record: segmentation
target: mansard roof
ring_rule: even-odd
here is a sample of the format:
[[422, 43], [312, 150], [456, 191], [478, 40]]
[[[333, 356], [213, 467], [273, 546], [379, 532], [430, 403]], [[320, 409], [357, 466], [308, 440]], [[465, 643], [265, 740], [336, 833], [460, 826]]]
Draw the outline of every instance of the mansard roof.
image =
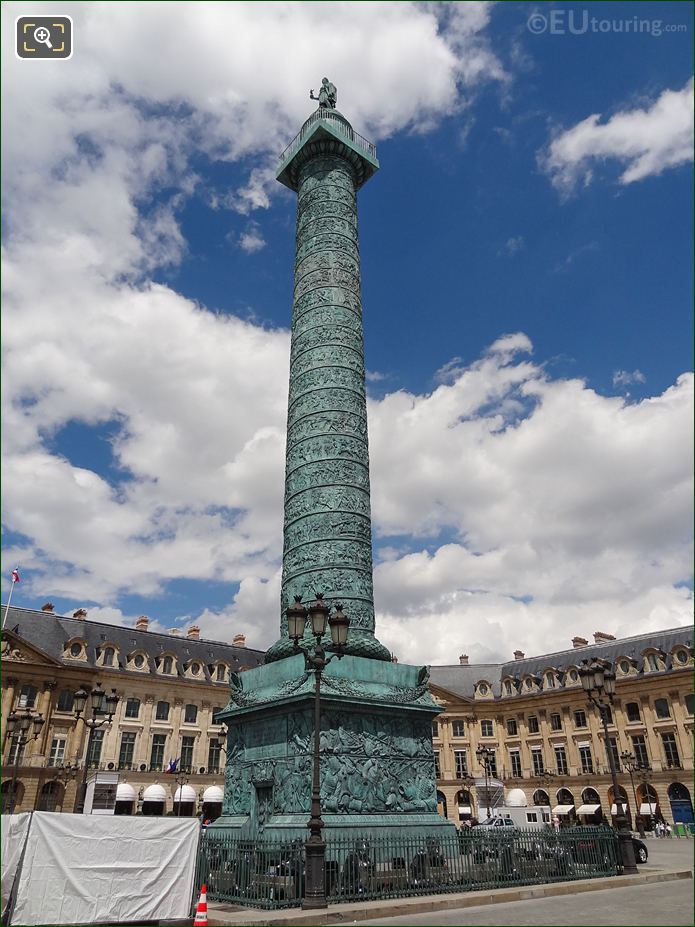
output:
[[654, 650], [661, 651], [665, 656], [665, 673], [684, 668], [671, 662], [671, 651], [679, 644], [691, 649], [693, 642], [693, 629], [689, 625], [620, 639], [604, 641], [562, 651], [498, 663], [438, 666], [431, 666], [431, 680], [433, 684], [470, 700], [475, 696], [475, 683], [482, 680], [492, 683], [495, 697], [501, 696], [501, 681], [507, 677], [522, 679], [528, 676], [542, 677], [543, 673], [551, 667], [563, 674], [586, 659], [599, 658], [614, 662], [622, 656], [635, 660], [638, 667], [638, 675], [643, 674], [642, 657], [645, 651]]
[[109, 668], [113, 672], [130, 673], [125, 667], [126, 655], [137, 651], [146, 654], [150, 674], [157, 673], [156, 658], [165, 653], [176, 656], [178, 677], [183, 677], [185, 665], [194, 660], [200, 663], [203, 671], [200, 678], [185, 676], [187, 683], [204, 683], [212, 681], [208, 666], [219, 661], [226, 663], [232, 671], [254, 667], [262, 663], [264, 659], [263, 651], [205, 639], [196, 639], [148, 630], [138, 630], [134, 628], [62, 616], [55, 613], [10, 606], [5, 627], [26, 641], [65, 665], [74, 666], [75, 662], [65, 657], [65, 645], [76, 638], [84, 639], [86, 646], [86, 661], [80, 665], [97, 668], [97, 650], [114, 644], [118, 651], [118, 663]]

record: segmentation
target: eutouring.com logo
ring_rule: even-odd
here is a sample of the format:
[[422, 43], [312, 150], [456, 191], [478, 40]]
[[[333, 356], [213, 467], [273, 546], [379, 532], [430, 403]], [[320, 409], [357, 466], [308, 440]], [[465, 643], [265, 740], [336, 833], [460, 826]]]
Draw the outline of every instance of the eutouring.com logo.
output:
[[591, 15], [588, 9], [577, 10], [573, 9], [553, 9], [546, 15], [536, 11], [527, 20], [527, 30], [534, 34], [566, 35], [605, 34], [647, 34], [658, 37], [668, 33], [680, 33], [687, 32], [687, 24], [678, 24], [666, 23], [657, 19], [643, 19], [637, 16], [625, 19], [601, 18]]

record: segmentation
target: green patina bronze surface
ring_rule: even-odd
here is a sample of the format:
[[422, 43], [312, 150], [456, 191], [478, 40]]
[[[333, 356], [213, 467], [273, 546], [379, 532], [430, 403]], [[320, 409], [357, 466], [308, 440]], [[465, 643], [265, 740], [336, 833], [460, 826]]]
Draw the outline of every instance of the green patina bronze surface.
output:
[[287, 656], [293, 647], [287, 636], [285, 611], [297, 594], [307, 603], [320, 591], [334, 601], [341, 601], [350, 622], [348, 653], [387, 661], [391, 654], [374, 638], [374, 617], [369, 470], [361, 293], [356, 191], [379, 167], [374, 147], [355, 133], [348, 121], [329, 104], [336, 94], [335, 87], [324, 79], [323, 101], [283, 156], [277, 177], [298, 193], [286, 463], [283, 571], [281, 601], [281, 639], [268, 651], [267, 663]]
[[334, 602], [341, 601], [350, 623], [346, 656], [327, 665], [322, 681], [321, 750], [321, 798], [327, 833], [374, 838], [394, 830], [417, 837], [453, 829], [437, 812], [431, 722], [439, 711], [427, 688], [428, 669], [392, 663], [389, 652], [374, 636], [369, 469], [356, 193], [379, 167], [374, 146], [358, 135], [335, 107], [336, 87], [324, 80], [317, 109], [282, 155], [277, 179], [298, 193], [296, 250], [287, 441], [281, 637], [269, 650], [264, 665], [232, 677], [230, 703], [218, 715], [229, 727], [223, 813], [208, 833], [236, 831], [243, 835], [305, 836], [311, 800], [314, 677], [288, 637], [285, 610], [298, 594], [308, 603], [318, 591]]

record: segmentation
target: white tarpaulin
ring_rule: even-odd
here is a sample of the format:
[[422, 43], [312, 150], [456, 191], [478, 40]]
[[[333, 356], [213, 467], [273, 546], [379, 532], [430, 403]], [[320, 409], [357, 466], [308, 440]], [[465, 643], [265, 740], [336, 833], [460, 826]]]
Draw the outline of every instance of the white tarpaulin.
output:
[[11, 924], [77, 925], [96, 922], [110, 924], [189, 917], [200, 828], [198, 819], [62, 814], [35, 811], [28, 837]]
[[4, 914], [10, 895], [15, 876], [25, 842], [31, 814], [27, 812], [9, 815], [2, 815], [0, 825], [2, 832], [1, 850], [2, 856], [1, 903], [4, 923]]

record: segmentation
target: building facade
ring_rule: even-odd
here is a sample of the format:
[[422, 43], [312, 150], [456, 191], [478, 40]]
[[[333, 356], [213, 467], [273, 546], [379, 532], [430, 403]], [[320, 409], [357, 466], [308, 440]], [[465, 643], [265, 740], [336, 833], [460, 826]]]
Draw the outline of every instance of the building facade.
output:
[[[214, 720], [215, 711], [227, 705], [230, 675], [261, 664], [264, 653], [246, 648], [244, 636], [237, 635], [231, 644], [202, 640], [195, 625], [184, 636], [176, 629], [167, 635], [148, 630], [148, 619], [142, 616], [134, 629], [90, 621], [82, 608], [70, 618], [56, 615], [48, 605], [40, 611], [10, 607], [3, 632], [2, 681], [3, 807], [14, 806], [14, 810], [81, 810], [83, 771], [87, 763], [87, 780], [99, 772], [102, 781], [116, 781], [124, 813], [198, 813], [204, 801], [220, 800], [224, 779], [225, 756], [220, 741], [221, 725]], [[112, 721], [94, 729], [91, 738], [88, 726], [74, 715], [74, 693], [82, 688], [89, 694], [98, 682], [107, 695], [115, 688], [119, 701]], [[6, 735], [8, 715], [28, 712], [45, 720], [36, 740], [30, 734], [24, 747]], [[175, 760], [176, 774], [163, 772]]]
[[[693, 653], [691, 628], [679, 628], [618, 640], [597, 632], [593, 644], [578, 636], [568, 651], [528, 658], [519, 650], [508, 663], [472, 665], [464, 655], [455, 666], [431, 666], [430, 690], [442, 710], [433, 728], [440, 813], [456, 824], [487, 816], [486, 804], [522, 798], [529, 805], [545, 805], [565, 823], [609, 821], [615, 804], [602, 727], [596, 709], [589, 705], [578, 674], [582, 661], [596, 656], [613, 662], [617, 678], [609, 735], [631, 823], [692, 822], [693, 734]], [[143, 616], [133, 629], [90, 621], [81, 609], [70, 619], [53, 613], [10, 607], [3, 636], [2, 681], [3, 807], [15, 794], [14, 810], [80, 810], [83, 767], [117, 778], [121, 795], [132, 795], [129, 813], [203, 813], [203, 797], [223, 788], [225, 759], [213, 713], [228, 703], [230, 675], [262, 664], [265, 653], [248, 648], [240, 635], [231, 644], [200, 639], [195, 625], [184, 634], [151, 632]], [[80, 687], [90, 692], [98, 682], [107, 694], [114, 688], [120, 699], [112, 722], [96, 730], [88, 752], [89, 730], [74, 714], [73, 697]], [[38, 737], [19, 749], [6, 736], [7, 715], [26, 711], [45, 719]], [[482, 746], [491, 752], [488, 788], [475, 752]], [[632, 777], [619, 758], [625, 751], [634, 755]], [[173, 759], [185, 782], [163, 772]]]
[[[691, 628], [680, 628], [618, 640], [597, 631], [592, 644], [578, 636], [569, 650], [527, 659], [519, 650], [508, 663], [471, 665], [464, 654], [456, 666], [432, 666], [430, 686], [443, 711], [434, 726], [433, 739], [438, 768], [438, 798], [441, 813], [456, 823], [487, 816], [487, 802], [500, 803], [514, 790], [514, 802], [547, 806], [565, 823], [610, 821], [616, 811], [603, 728], [597, 709], [588, 702], [578, 673], [583, 660], [596, 657], [611, 661], [616, 673], [616, 692], [610, 714], [609, 745], [617, 762], [619, 781], [632, 825], [652, 826], [656, 820], [692, 824], [693, 734], [693, 653]], [[487, 747], [490, 759], [488, 791], [476, 751]], [[626, 768], [622, 753], [633, 755]]]

